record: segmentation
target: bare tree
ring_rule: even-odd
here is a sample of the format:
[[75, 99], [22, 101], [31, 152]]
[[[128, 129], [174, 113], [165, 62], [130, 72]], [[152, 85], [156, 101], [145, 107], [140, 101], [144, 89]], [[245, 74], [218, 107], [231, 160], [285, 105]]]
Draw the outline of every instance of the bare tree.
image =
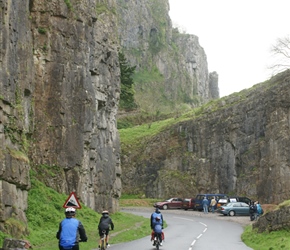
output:
[[276, 74], [280, 72], [290, 68], [290, 37], [289, 35], [283, 38], [278, 38], [276, 44], [271, 46], [271, 52], [273, 55], [273, 60], [274, 58], [273, 64], [268, 68], [271, 69], [273, 74]]

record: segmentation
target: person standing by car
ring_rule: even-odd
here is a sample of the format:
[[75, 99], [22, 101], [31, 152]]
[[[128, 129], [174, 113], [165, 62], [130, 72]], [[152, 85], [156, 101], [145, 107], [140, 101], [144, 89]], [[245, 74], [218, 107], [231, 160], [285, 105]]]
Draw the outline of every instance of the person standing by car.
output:
[[156, 208], [154, 213], [151, 214], [150, 221], [150, 226], [153, 231], [154, 227], [154, 223], [156, 223], [156, 218], [159, 217], [160, 219], [161, 226], [163, 227], [163, 216], [160, 211], [159, 208]]
[[216, 197], [212, 197], [210, 205], [212, 213], [216, 212], [215, 211], [215, 207], [217, 202], [215, 198]]
[[205, 195], [204, 198], [202, 202], [204, 214], [205, 212], [207, 215], [208, 211], [209, 201]]
[[103, 231], [105, 231], [106, 236], [105, 243], [106, 241], [106, 246], [109, 247], [109, 242], [108, 244], [109, 238], [109, 229], [111, 225], [111, 230], [114, 230], [114, 225], [112, 220], [109, 216], [109, 212], [106, 210], [105, 209], [102, 213], [102, 217], [100, 219], [98, 226], [100, 239], [99, 242], [99, 249], [101, 244], [101, 239], [103, 235]]
[[61, 221], [59, 225], [59, 229], [56, 235], [56, 238], [59, 239], [59, 250], [71, 249], [72, 250], [79, 250], [79, 235], [82, 242], [87, 242], [87, 238], [85, 230], [81, 222], [75, 218], [76, 213], [76, 209], [72, 207], [68, 207], [70, 208], [66, 208], [65, 213], [66, 218]]
[[260, 216], [263, 214], [263, 210], [259, 202], [260, 201], [256, 201], [255, 205], [256, 203], [257, 212], [257, 214], [256, 221], [259, 217]]
[[250, 219], [252, 221], [256, 219], [257, 208], [254, 202], [252, 200], [249, 207]]

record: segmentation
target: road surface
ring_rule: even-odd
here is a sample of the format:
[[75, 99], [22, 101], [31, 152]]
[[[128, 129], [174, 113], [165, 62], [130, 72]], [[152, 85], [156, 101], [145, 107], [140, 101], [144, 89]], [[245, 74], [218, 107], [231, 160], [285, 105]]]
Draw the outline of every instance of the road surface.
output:
[[[240, 237], [243, 231], [243, 226], [239, 223], [231, 221], [225, 216], [217, 214], [203, 214], [203, 212], [194, 212], [179, 210], [161, 210], [164, 218], [167, 224], [167, 228], [164, 229], [165, 239], [161, 248], [161, 250], [248, 250], [252, 249], [248, 247], [242, 242]], [[150, 236], [126, 243], [111, 245], [110, 250], [150, 250], [157, 249], [152, 244], [150, 240]], [[129, 209], [123, 209], [122, 212], [128, 212], [148, 218], [148, 228], [150, 224], [149, 218], [154, 209], [149, 210]], [[244, 217], [247, 221], [249, 219]]]

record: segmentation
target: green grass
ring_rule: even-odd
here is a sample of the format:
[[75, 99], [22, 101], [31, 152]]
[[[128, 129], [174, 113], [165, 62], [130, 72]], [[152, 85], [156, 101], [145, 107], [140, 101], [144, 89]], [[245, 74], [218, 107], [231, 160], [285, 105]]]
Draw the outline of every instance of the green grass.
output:
[[260, 234], [253, 230], [251, 225], [250, 225], [245, 228], [244, 234], [243, 232], [242, 237], [242, 239], [246, 245], [247, 245], [255, 250], [275, 250], [290, 249], [290, 244], [289, 231], [285, 230], [276, 231], [260, 233]]
[[123, 129], [119, 129], [119, 132], [121, 139], [122, 144], [129, 145], [136, 142], [141, 139], [145, 138], [146, 137], [150, 137], [156, 135], [168, 127], [179, 122], [191, 119], [194, 115], [194, 112], [191, 111], [183, 115], [176, 119], [177, 118], [171, 118], [154, 122], [148, 124], [144, 124], [130, 128]]

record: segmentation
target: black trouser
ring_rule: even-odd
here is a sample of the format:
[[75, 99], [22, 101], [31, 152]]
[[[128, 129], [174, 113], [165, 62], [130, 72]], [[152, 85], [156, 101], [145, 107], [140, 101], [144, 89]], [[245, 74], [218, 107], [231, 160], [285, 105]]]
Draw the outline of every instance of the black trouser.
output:
[[154, 236], [157, 237], [158, 237], [160, 242], [162, 242], [162, 234], [160, 233], [156, 233], [155, 231]]
[[65, 248], [59, 245], [59, 250], [79, 250], [79, 245], [77, 244], [71, 248]]

